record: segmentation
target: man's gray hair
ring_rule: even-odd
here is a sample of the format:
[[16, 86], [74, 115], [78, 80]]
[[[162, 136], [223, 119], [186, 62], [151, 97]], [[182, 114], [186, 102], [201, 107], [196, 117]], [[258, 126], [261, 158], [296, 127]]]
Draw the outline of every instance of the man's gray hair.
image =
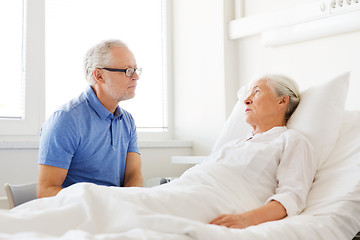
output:
[[93, 74], [93, 73], [96, 67], [105, 67], [112, 62], [113, 58], [112, 59], [111, 48], [114, 47], [127, 47], [127, 45], [123, 42], [119, 40], [107, 40], [99, 43], [90, 49], [89, 49], [84, 58], [84, 67], [86, 79], [89, 83], [91, 85], [95, 84], [95, 80]]
[[301, 99], [298, 84], [292, 79], [288, 77], [281, 75], [274, 75], [270, 74], [262, 77], [259, 79], [265, 79], [270, 81], [270, 85], [271, 85], [277, 97], [289, 96], [289, 101], [287, 110], [285, 114], [285, 120], [288, 121], [292, 114], [294, 112], [298, 105]]

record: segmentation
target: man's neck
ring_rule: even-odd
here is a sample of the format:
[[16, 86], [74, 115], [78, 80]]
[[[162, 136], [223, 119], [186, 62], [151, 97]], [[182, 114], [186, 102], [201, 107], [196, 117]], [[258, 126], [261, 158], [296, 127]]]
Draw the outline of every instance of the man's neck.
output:
[[115, 114], [115, 111], [118, 105], [118, 102], [113, 102], [115, 101], [106, 94], [99, 88], [95, 86], [91, 86], [95, 94], [100, 102], [107, 110], [113, 114]]

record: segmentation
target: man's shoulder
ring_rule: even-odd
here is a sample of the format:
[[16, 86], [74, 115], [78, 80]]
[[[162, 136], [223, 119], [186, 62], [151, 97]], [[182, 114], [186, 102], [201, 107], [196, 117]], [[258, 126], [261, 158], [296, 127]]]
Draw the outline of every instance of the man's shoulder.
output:
[[56, 123], [62, 122], [67, 123], [74, 122], [72, 123], [77, 122], [81, 119], [86, 117], [86, 112], [88, 112], [88, 104], [84, 95], [85, 94], [81, 94], [81, 95], [73, 99], [59, 107], [54, 111], [47, 121], [48, 122], [58, 122]]
[[57, 109], [57, 111], [63, 112], [67, 112], [71, 114], [73, 112], [77, 110], [81, 109], [85, 107], [86, 109], [88, 106], [88, 102], [86, 97], [84, 93], [83, 93], [78, 96], [79, 97], [74, 98], [68, 102], [64, 104]]
[[122, 114], [123, 118], [129, 121], [134, 121], [132, 114], [119, 106], [119, 108]]

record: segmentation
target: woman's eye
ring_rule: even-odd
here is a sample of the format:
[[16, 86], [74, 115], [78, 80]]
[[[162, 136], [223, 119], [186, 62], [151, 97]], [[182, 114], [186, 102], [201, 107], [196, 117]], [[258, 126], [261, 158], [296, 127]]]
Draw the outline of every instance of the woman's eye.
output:
[[261, 91], [258, 90], [257, 89], [254, 93], [254, 95], [256, 95]]

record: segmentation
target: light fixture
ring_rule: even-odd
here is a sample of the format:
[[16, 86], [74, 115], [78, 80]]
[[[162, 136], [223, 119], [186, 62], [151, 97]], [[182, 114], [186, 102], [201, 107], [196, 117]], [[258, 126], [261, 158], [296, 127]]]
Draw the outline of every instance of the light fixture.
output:
[[263, 32], [262, 35], [264, 46], [271, 47], [313, 39], [335, 35], [355, 31], [360, 29], [360, 11], [356, 11], [330, 17], [302, 23], [286, 27]]
[[318, 0], [310, 3], [296, 6], [265, 14], [239, 18], [229, 22], [229, 39], [237, 39], [256, 34], [262, 33], [263, 41], [266, 46], [276, 46], [293, 42], [301, 41], [343, 33], [360, 29], [360, 5], [359, 0]]

